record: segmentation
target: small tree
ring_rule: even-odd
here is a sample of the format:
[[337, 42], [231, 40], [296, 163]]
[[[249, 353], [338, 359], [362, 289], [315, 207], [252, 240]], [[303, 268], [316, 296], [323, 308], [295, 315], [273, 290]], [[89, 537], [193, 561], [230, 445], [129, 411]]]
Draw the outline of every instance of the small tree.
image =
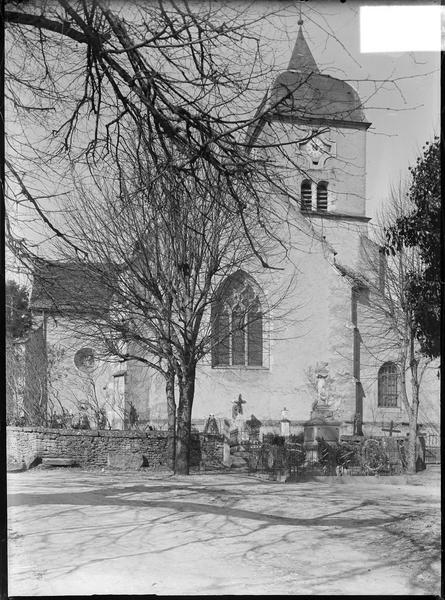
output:
[[23, 402], [24, 392], [24, 344], [15, 342], [7, 339], [6, 342], [6, 419], [7, 425], [25, 425], [25, 415]]
[[24, 405], [25, 361], [25, 341], [31, 327], [31, 313], [29, 307], [29, 301], [27, 289], [13, 280], [7, 280], [5, 288], [6, 312], [5, 318], [6, 348], [6, 415], [8, 424], [24, 424], [25, 420]]
[[28, 332], [31, 326], [31, 312], [29, 308], [29, 300], [27, 288], [19, 284], [13, 280], [8, 280], [5, 287], [6, 309], [6, 334], [7, 338], [16, 340], [25, 336]]
[[412, 178], [409, 191], [410, 209], [397, 217], [394, 223], [386, 228], [386, 249], [401, 252], [403, 248], [415, 248], [419, 258], [419, 263], [416, 269], [406, 274], [407, 280], [406, 293], [417, 328], [416, 335], [425, 356], [438, 357], [440, 352], [440, 311], [441, 281], [440, 270], [443, 259], [441, 255], [441, 226], [442, 220], [440, 171], [441, 173], [440, 150], [440, 142], [436, 137], [432, 143], [426, 142], [422, 154], [417, 160], [416, 166], [410, 169]]
[[423, 377], [432, 359], [423, 352], [419, 332], [420, 326], [417, 317], [422, 300], [412, 295], [412, 282], [420, 277], [423, 271], [423, 261], [417, 247], [406, 247], [401, 244], [397, 251], [386, 252], [386, 232], [391, 225], [401, 221], [406, 214], [410, 214], [412, 207], [401, 189], [392, 192], [390, 201], [380, 219], [381, 223], [376, 230], [376, 244], [364, 243], [365, 268], [367, 275], [367, 287], [361, 295], [361, 316], [360, 331], [366, 334], [362, 337], [366, 342], [368, 353], [382, 363], [388, 360], [396, 362], [398, 372], [398, 386], [403, 407], [408, 415], [409, 431], [407, 466], [409, 472], [416, 472], [416, 444], [420, 391]]

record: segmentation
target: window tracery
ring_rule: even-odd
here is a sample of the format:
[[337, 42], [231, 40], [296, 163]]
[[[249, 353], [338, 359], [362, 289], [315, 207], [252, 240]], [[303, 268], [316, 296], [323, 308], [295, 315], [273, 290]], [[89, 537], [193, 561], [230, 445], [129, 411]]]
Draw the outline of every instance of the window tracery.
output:
[[212, 366], [263, 366], [263, 340], [264, 336], [263, 327], [263, 309], [259, 292], [251, 277], [239, 272], [229, 277], [223, 285], [221, 291], [221, 296], [215, 307], [212, 324], [213, 330], [214, 344], [212, 350]]

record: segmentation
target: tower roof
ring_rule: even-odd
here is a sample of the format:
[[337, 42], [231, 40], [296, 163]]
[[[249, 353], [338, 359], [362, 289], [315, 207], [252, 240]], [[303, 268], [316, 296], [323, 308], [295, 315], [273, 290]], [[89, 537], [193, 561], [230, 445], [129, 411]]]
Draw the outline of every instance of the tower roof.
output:
[[301, 16], [298, 22], [299, 28], [294, 48], [287, 69], [278, 74], [259, 106], [255, 116], [257, 120], [249, 129], [247, 134], [251, 144], [256, 139], [266, 120], [272, 121], [286, 119], [299, 120], [306, 122], [328, 121], [345, 123], [349, 122], [353, 126], [368, 128], [370, 124], [365, 117], [361, 100], [356, 90], [347, 82], [321, 72], [305, 39], [301, 26], [303, 22]]
[[277, 76], [269, 92], [267, 101], [264, 106], [264, 110], [272, 117], [284, 116], [305, 119], [326, 119], [336, 121], [346, 121], [367, 124], [359, 95], [349, 83], [321, 72], [305, 39], [302, 28], [302, 21], [301, 16], [298, 22], [299, 28], [294, 48], [287, 69]]
[[299, 21], [300, 25], [298, 32], [296, 41], [288, 67], [287, 71], [295, 71], [319, 73], [319, 69], [306, 41], [304, 37], [301, 25], [301, 21]]

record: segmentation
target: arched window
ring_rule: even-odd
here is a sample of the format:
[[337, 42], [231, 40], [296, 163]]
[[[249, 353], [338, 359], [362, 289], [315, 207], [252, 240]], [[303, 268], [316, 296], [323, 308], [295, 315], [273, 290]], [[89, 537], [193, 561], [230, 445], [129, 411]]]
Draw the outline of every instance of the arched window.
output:
[[392, 362], [385, 362], [380, 368], [378, 372], [378, 406], [388, 408], [393, 407], [397, 407], [398, 403], [398, 369], [396, 364]]
[[304, 180], [301, 184], [301, 209], [307, 211], [312, 209], [312, 193], [311, 182], [308, 180]]
[[328, 203], [328, 184], [324, 181], [320, 181], [317, 186], [317, 211], [327, 211]]
[[212, 309], [212, 331], [214, 343], [212, 349], [212, 366], [263, 366], [263, 309], [259, 289], [254, 280], [242, 271], [239, 271], [233, 275], [228, 277], [221, 287], [219, 297]]

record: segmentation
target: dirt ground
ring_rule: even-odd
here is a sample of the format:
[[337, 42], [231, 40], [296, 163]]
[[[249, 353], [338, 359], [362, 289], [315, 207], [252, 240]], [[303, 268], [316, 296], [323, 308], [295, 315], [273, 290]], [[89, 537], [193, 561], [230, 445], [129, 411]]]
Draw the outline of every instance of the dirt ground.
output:
[[239, 474], [195, 474], [188, 477], [173, 476], [165, 473], [93, 471], [60, 469], [8, 473], [9, 571], [9, 595], [152, 594], [206, 595], [211, 594], [411, 595], [440, 594], [440, 485], [438, 473], [426, 473], [408, 478], [331, 478], [327, 481], [283, 484]]

